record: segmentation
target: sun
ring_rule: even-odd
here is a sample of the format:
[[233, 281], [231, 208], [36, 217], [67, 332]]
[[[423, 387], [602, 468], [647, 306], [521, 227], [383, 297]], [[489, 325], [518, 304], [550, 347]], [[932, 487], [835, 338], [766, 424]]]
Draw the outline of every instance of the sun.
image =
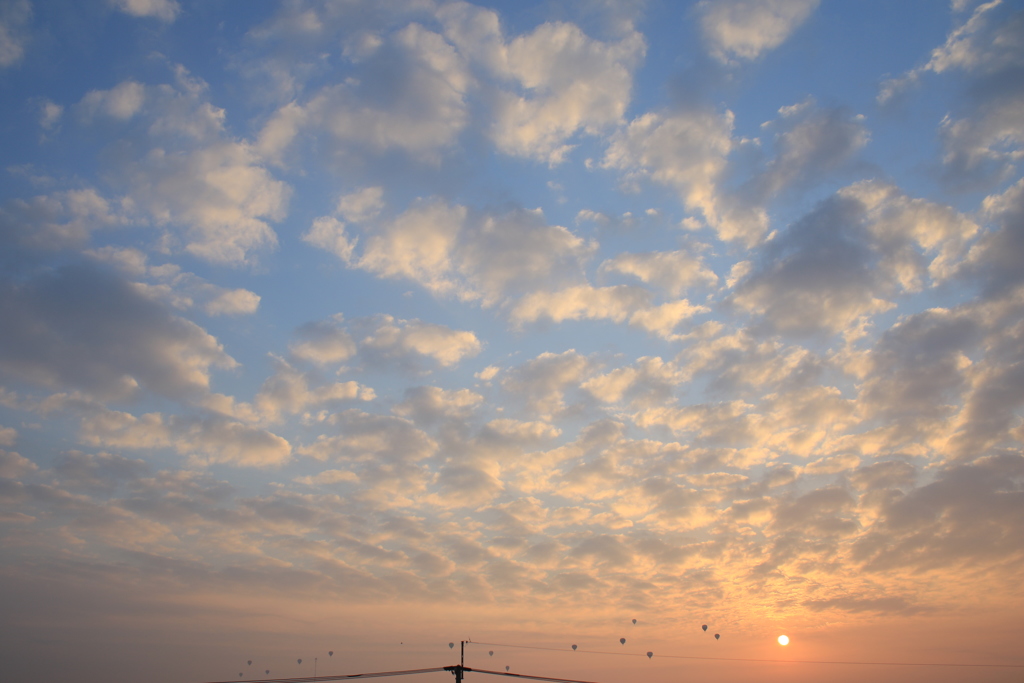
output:
[[780, 635], [777, 640], [780, 645], [785, 646], [789, 644], [789, 640], [788, 636], [784, 635]]

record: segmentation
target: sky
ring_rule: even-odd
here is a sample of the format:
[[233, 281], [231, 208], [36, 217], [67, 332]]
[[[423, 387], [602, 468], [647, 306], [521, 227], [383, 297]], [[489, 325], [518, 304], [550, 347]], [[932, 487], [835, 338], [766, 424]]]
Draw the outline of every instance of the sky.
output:
[[[0, 676], [5, 681], [195, 682], [425, 668], [455, 664], [464, 639], [467, 666], [597, 681], [1018, 681], [1024, 669], [1024, 72], [1024, 4], [1010, 0], [785, 0], [457, 2], [447, 1], [0, 0]], [[450, 681], [440, 672], [401, 680]]]

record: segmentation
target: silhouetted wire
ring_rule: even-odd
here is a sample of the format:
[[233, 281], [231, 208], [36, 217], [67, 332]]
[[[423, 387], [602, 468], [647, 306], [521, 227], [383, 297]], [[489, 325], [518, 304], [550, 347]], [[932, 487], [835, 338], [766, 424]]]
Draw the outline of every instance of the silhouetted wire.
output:
[[592, 683], [592, 682], [561, 678], [546, 677], [523, 674], [487, 670], [464, 667], [464, 670], [468, 672], [482, 673], [486, 674], [512, 677], [560, 683]]
[[254, 679], [242, 681], [235, 680], [214, 682], [210, 683], [311, 683], [323, 681], [337, 681], [351, 679], [384, 677], [439, 672], [445, 671], [445, 667], [434, 667], [421, 669], [340, 675], [322, 675], [314, 677], [276, 678]]
[[[738, 658], [659, 654], [654, 655], [661, 658], [739, 662], [766, 663], [822, 664], [897, 666], [950, 667], [973, 668], [1024, 668], [1024, 664], [964, 663], [903, 662], [849, 661], [776, 659]], [[606, 651], [591, 651], [579, 649], [574, 651], [568, 648], [562, 648], [505, 644], [474, 641], [467, 641], [466, 645], [486, 645], [494, 647], [501, 647], [562, 652], [570, 652], [619, 656], [646, 657], [645, 653], [610, 652]]]

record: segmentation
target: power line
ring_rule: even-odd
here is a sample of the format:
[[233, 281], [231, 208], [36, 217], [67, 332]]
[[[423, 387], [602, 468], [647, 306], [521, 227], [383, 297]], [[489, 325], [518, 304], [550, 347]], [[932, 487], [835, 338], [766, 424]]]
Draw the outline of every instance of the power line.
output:
[[[898, 666], [936, 667], [981, 668], [1024, 668], [1024, 664], [964, 663], [910, 662], [893, 662], [822, 660], [765, 659], [751, 658], [738, 658], [660, 654], [659, 658], [761, 663], [831, 664], [853, 665]], [[465, 644], [512, 648], [564, 652], [577, 652], [587, 654], [594, 654], [637, 657], [646, 657], [643, 653], [596, 651], [562, 648], [468, 641]]]
[[385, 677], [438, 672], [446, 671], [446, 667], [428, 668], [408, 670], [339, 675], [324, 675], [311, 677], [261, 679], [254, 679], [239, 681], [234, 680], [213, 682], [209, 683], [318, 683], [322, 681], [337, 681], [351, 679]]

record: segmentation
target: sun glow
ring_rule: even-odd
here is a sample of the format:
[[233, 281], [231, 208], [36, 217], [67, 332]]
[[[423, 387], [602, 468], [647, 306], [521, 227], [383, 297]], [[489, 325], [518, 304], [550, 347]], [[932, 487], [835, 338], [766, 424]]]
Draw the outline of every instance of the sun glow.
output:
[[789, 640], [788, 636], [784, 635], [780, 635], [777, 640], [780, 645], [785, 646], [789, 644]]

